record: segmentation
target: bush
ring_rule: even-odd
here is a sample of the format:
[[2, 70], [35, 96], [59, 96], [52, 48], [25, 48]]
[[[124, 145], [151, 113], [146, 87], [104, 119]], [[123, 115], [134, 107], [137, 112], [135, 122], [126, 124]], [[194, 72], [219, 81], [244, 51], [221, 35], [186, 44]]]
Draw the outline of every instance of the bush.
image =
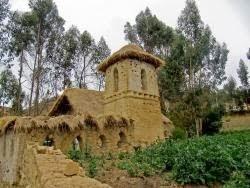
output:
[[249, 188], [250, 186], [250, 179], [245, 177], [245, 175], [243, 173], [239, 172], [235, 172], [231, 178], [223, 187], [224, 188]]
[[187, 138], [187, 134], [186, 134], [185, 130], [179, 127], [176, 127], [172, 133], [172, 138], [176, 140], [177, 139], [183, 139]]
[[212, 135], [219, 132], [222, 126], [222, 118], [224, 114], [225, 111], [223, 106], [219, 105], [220, 106], [211, 109], [205, 117], [202, 123], [202, 134]]
[[79, 150], [70, 149], [68, 153], [68, 157], [73, 160], [76, 161], [78, 161], [83, 160], [84, 156], [82, 152]]
[[82, 167], [86, 167], [87, 173], [88, 176], [92, 178], [96, 176], [101, 167], [103, 167], [104, 159], [103, 161], [104, 156], [98, 157], [100, 156], [96, 156], [92, 154], [91, 153], [89, 147], [85, 147], [83, 151], [79, 150], [76, 150], [70, 149], [68, 153], [69, 158], [79, 163]]
[[172, 171], [173, 179], [180, 184], [199, 184], [208, 185], [217, 182], [224, 184], [228, 181], [232, 181], [231, 175], [235, 172], [239, 172], [243, 174], [246, 179], [250, 179], [250, 131], [243, 132], [240, 132], [221, 134], [214, 136], [204, 136], [199, 138], [195, 138], [182, 140], [168, 140], [154, 144], [147, 148], [135, 152], [118, 164], [118, 167], [127, 171], [132, 176], [148, 176], [159, 173], [163, 173], [167, 171]]
[[87, 168], [88, 176], [92, 178], [96, 176], [98, 171], [98, 166], [97, 168], [98, 164], [98, 159], [94, 158], [91, 158], [89, 161]]

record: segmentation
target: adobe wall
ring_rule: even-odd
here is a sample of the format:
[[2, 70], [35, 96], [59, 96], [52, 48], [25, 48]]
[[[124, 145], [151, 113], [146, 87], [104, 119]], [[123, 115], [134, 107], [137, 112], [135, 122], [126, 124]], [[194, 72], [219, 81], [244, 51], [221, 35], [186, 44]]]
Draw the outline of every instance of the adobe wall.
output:
[[[164, 135], [163, 125], [161, 117], [160, 105], [157, 97], [145, 95], [136, 94], [131, 91], [131, 96], [129, 93], [114, 102], [109, 102], [106, 106], [107, 111], [111, 111], [115, 109], [119, 114], [119, 109], [123, 106], [122, 110], [126, 111], [126, 116], [131, 117], [134, 121], [134, 128], [133, 137], [132, 141], [135, 145], [140, 143], [149, 144], [153, 142], [158, 139], [163, 139]], [[125, 115], [123, 111], [123, 115]]]
[[[21, 158], [18, 160], [19, 174], [19, 179], [13, 185], [13, 182], [7, 181], [6, 182], [0, 181], [0, 187], [9, 188], [22, 188], [26, 187], [37, 188], [54, 188], [58, 187], [63, 188], [86, 188], [84, 187], [93, 188], [109, 188], [110, 186], [101, 183], [94, 179], [85, 176], [83, 169], [77, 163], [70, 160], [59, 150], [53, 150], [51, 147], [39, 146], [35, 143], [28, 143], [24, 148], [22, 155], [18, 156]], [[13, 168], [17, 164], [12, 164]]]
[[[113, 95], [119, 95], [119, 93], [122, 93], [129, 90], [147, 94], [152, 95], [159, 96], [159, 94], [157, 78], [156, 70], [154, 66], [150, 64], [143, 62], [138, 61], [138, 60], [127, 59], [116, 63], [108, 67], [105, 74], [105, 98], [108, 98]], [[119, 74], [118, 84], [119, 88], [117, 92], [114, 92], [114, 77], [113, 73], [115, 69], [117, 69]], [[144, 69], [146, 73], [146, 77], [147, 89], [143, 90], [141, 86], [141, 70]]]
[[22, 155], [24, 143], [24, 137], [21, 135], [14, 135], [13, 132], [7, 132], [6, 134], [1, 136], [0, 139], [0, 182], [8, 182], [11, 184], [15, 184], [18, 180], [19, 175], [18, 171], [20, 163], [22, 159]]
[[[44, 129], [37, 130], [37, 129], [30, 132], [26, 137], [26, 141], [30, 141], [40, 143], [38, 144], [43, 145], [46, 138], [49, 134], [53, 138], [54, 142], [54, 147], [61, 150], [65, 155], [72, 148], [74, 139], [78, 137], [80, 142], [79, 145], [83, 151], [87, 147], [94, 153], [98, 154], [99, 153], [105, 153], [114, 151], [118, 152], [119, 151], [126, 151], [133, 148], [131, 143], [133, 139], [132, 137], [133, 127], [125, 128], [113, 128], [115, 127], [105, 128], [104, 127], [100, 130], [90, 129], [80, 130], [69, 132], [61, 132], [57, 130], [56, 131], [42, 130]], [[122, 132], [126, 137], [126, 141], [118, 146], [118, 143], [121, 139], [119, 135]], [[103, 136], [104, 140], [101, 139]]]
[[54, 150], [49, 147], [39, 146], [33, 143], [32, 144], [28, 144], [24, 152], [24, 162], [22, 168], [22, 176], [20, 182], [20, 186], [42, 188], [54, 188], [58, 187], [63, 188], [82, 188], [86, 187], [91, 188], [109, 188], [110, 186], [101, 183], [94, 179], [85, 176], [83, 169], [77, 163], [70, 160], [59, 150]]
[[[98, 154], [99, 153], [105, 153], [115, 151], [127, 151], [132, 149], [133, 133], [133, 126], [121, 127], [117, 127], [120, 126], [118, 119], [115, 119], [115, 123], [111, 126], [105, 122], [106, 120], [104, 117], [101, 125], [98, 130], [90, 127], [86, 127], [82, 130], [61, 131], [57, 129], [36, 128], [31, 130], [26, 130], [25, 132], [15, 133], [13, 129], [9, 130], [6, 134], [2, 134], [0, 137], [0, 182], [4, 182], [13, 185], [20, 181], [19, 180], [24, 172], [19, 171], [23, 168], [23, 163], [28, 163], [27, 158], [23, 158], [24, 154], [25, 153], [24, 148], [28, 143], [33, 142], [43, 145], [45, 140], [47, 136], [53, 137], [54, 145], [53, 143], [55, 149], [60, 149], [66, 156], [73, 145], [73, 142], [76, 137], [80, 138], [80, 149], [83, 150], [87, 147], [91, 148], [91, 152]], [[121, 133], [125, 135], [125, 139], [121, 139]], [[25, 155], [30, 155], [27, 152]], [[106, 138], [103, 140], [100, 138]], [[4, 187], [8, 187], [5, 184]], [[32, 165], [32, 161], [30, 165]]]
[[[134, 145], [141, 144], [149, 144], [155, 141], [155, 140], [164, 138], [164, 134], [161, 111], [158, 87], [156, 70], [154, 66], [150, 64], [144, 62], [140, 62], [136, 60], [127, 59], [116, 63], [107, 68], [106, 73], [105, 101], [104, 110], [104, 115], [116, 114], [133, 119], [134, 121], [134, 135], [133, 143]], [[119, 90], [117, 91], [114, 90], [115, 85], [113, 72], [116, 68], [119, 74], [118, 81]], [[146, 84], [146, 89], [142, 87], [142, 70], [144, 70], [146, 74], [145, 80]]]

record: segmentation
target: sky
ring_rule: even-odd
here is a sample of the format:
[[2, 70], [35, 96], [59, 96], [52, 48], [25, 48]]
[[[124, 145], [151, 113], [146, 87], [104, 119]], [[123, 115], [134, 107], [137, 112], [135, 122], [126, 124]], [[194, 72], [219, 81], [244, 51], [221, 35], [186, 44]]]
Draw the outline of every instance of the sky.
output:
[[[118, 50], [127, 43], [124, 39], [124, 26], [127, 21], [134, 23], [136, 15], [147, 7], [149, 7], [152, 13], [168, 25], [174, 28], [176, 27], [178, 17], [185, 6], [185, 0], [53, 0], [56, 2], [60, 15], [66, 20], [66, 29], [73, 25], [77, 26], [82, 31], [86, 30], [90, 32], [97, 42], [103, 35], [112, 51], [113, 52]], [[220, 43], [225, 42], [227, 45], [230, 52], [226, 68], [226, 72], [227, 76], [231, 75], [236, 78], [237, 78], [238, 61], [242, 58], [250, 68], [250, 60], [247, 60], [246, 53], [250, 47], [250, 0], [196, 0], [202, 20], [211, 27], [213, 34]], [[10, 0], [12, 8], [12, 10], [16, 10], [25, 11], [29, 10], [28, 5], [28, 0]]]

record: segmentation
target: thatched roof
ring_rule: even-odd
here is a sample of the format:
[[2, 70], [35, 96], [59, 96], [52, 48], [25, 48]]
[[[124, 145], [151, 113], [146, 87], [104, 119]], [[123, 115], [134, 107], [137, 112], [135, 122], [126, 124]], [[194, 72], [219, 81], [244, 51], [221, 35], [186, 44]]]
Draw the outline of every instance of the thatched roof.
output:
[[98, 70], [102, 72], [105, 72], [108, 67], [113, 64], [124, 59], [135, 59], [141, 61], [146, 62], [155, 66], [156, 68], [160, 66], [165, 64], [166, 63], [157, 57], [144, 51], [138, 46], [133, 44], [130, 44], [125, 46], [111, 56], [105, 60], [98, 66]]
[[62, 95], [57, 99], [49, 113], [49, 116], [68, 115], [91, 114], [89, 115], [96, 116], [103, 113], [104, 98], [103, 93], [103, 92], [91, 90], [74, 88], [70, 88], [72, 89], [66, 89]]
[[[99, 131], [101, 127], [100, 128], [100, 124], [99, 119], [95, 118], [89, 115], [61, 115], [63, 116], [51, 117], [47, 116], [25, 117], [11, 117], [1, 118], [0, 121], [2, 123], [0, 127], [0, 136], [7, 133], [9, 131], [17, 133], [29, 133], [33, 130], [45, 130], [61, 132], [72, 132], [76, 131], [85, 130]], [[128, 119], [121, 117], [122, 118], [115, 119], [115, 126], [117, 126], [117, 128], [125, 127], [129, 125], [130, 121]], [[103, 116], [101, 117], [104, 121], [105, 120], [110, 117], [108, 116]]]
[[12, 126], [13, 122], [15, 122], [17, 117], [15, 116], [8, 116], [0, 118], [0, 135], [1, 135], [6, 132], [6, 129], [7, 131], [9, 127]]

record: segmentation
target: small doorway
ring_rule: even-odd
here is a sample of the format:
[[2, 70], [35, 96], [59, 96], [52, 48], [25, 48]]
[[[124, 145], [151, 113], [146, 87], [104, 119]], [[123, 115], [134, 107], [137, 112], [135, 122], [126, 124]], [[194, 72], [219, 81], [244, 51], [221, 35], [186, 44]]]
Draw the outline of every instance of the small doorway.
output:
[[78, 136], [75, 138], [74, 139], [72, 142], [72, 149], [75, 150], [81, 151], [82, 147], [82, 138], [79, 136]]
[[119, 135], [120, 138], [117, 144], [118, 148], [120, 148], [127, 143], [127, 138], [124, 132], [120, 132]]
[[52, 135], [47, 135], [43, 143], [44, 147], [45, 146], [51, 147], [54, 146], [54, 139]]
[[106, 148], [107, 146], [107, 140], [105, 136], [104, 135], [100, 135], [99, 137], [98, 144], [100, 148]]

